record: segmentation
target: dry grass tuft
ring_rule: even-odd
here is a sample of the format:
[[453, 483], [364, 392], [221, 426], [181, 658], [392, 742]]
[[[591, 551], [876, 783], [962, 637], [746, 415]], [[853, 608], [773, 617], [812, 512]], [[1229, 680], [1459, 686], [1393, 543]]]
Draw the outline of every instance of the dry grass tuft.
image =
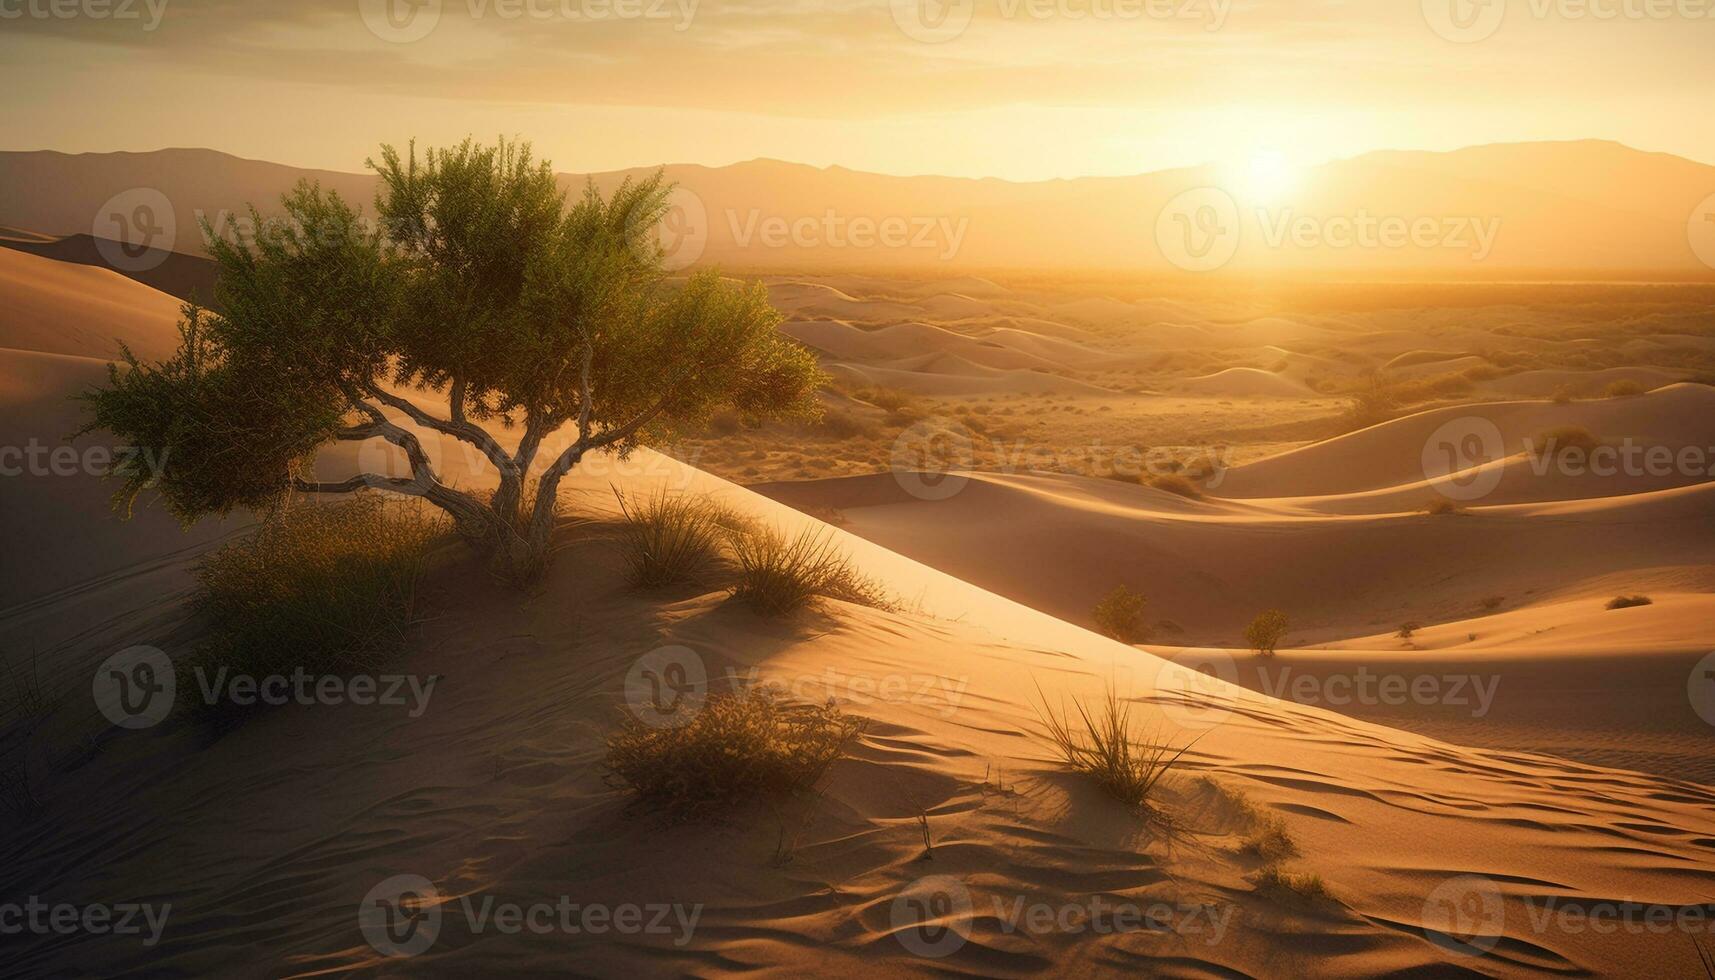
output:
[[1092, 776], [1103, 790], [1139, 814], [1163, 821], [1166, 815], [1152, 803], [1152, 796], [1158, 785], [1196, 741], [1176, 749], [1153, 732], [1134, 733], [1130, 715], [1131, 705], [1110, 688], [1093, 711], [1082, 702], [1074, 701], [1077, 719], [1069, 712], [1055, 713], [1038, 690], [1041, 701], [1038, 712], [1065, 766], [1073, 771]]
[[723, 530], [718, 513], [704, 499], [669, 495], [664, 489], [653, 496], [630, 500], [617, 487], [614, 491], [625, 520], [621, 536], [621, 550], [632, 584], [648, 588], [659, 587], [691, 579], [702, 570], [719, 554]]
[[206, 556], [199, 569], [195, 605], [210, 621], [209, 639], [185, 661], [184, 668], [230, 669], [256, 675], [289, 674], [299, 666], [312, 675], [346, 674], [375, 669], [399, 653], [416, 618], [417, 590], [432, 548], [450, 528], [446, 521], [428, 516], [410, 504], [387, 501], [378, 495], [362, 494], [337, 505], [301, 505], [272, 515], [251, 535]]
[[741, 574], [733, 595], [766, 616], [777, 616], [796, 611], [820, 596], [883, 609], [895, 609], [896, 604], [880, 584], [862, 575], [839, 550], [832, 531], [809, 526], [790, 538], [773, 529], [753, 528], [732, 536], [732, 548]]
[[1617, 596], [1607, 602], [1605, 609], [1612, 610], [1651, 605], [1654, 601], [1645, 595], [1633, 595], [1629, 596]]
[[1278, 863], [1271, 862], [1261, 868], [1250, 878], [1258, 893], [1276, 900], [1297, 904], [1305, 904], [1319, 902], [1333, 902], [1337, 900], [1320, 875], [1312, 873], [1294, 873], [1283, 870]]
[[655, 728], [630, 717], [607, 739], [604, 766], [611, 781], [635, 792], [639, 802], [679, 820], [698, 819], [747, 800], [812, 788], [863, 729], [863, 721], [845, 715], [831, 704], [818, 706], [792, 704], [763, 689], [734, 694], [712, 695], [683, 726]]

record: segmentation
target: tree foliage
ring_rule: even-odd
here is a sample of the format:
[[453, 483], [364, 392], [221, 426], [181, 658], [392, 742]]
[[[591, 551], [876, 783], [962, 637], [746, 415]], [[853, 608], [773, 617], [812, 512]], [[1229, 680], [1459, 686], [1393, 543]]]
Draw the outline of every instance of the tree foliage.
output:
[[[651, 232], [669, 207], [661, 174], [623, 184], [606, 197], [591, 185], [569, 202], [547, 163], [533, 160], [528, 144], [466, 142], [450, 149], [400, 153], [388, 145], [370, 164], [382, 177], [375, 220], [314, 184], [302, 183], [282, 199], [284, 220], [266, 220], [252, 208], [253, 236], [208, 234], [219, 270], [216, 312], [187, 306], [175, 356], [145, 364], [127, 351], [104, 385], [86, 393], [91, 428], [110, 431], [164, 460], [156, 490], [170, 510], [186, 523], [237, 508], [270, 509], [292, 492], [334, 493], [374, 488], [425, 498], [453, 515], [463, 533], [485, 544], [514, 571], [526, 573], [544, 562], [561, 478], [592, 452], [628, 453], [647, 440], [665, 438], [728, 407], [754, 418], [812, 415], [820, 376], [811, 353], [776, 330], [781, 318], [760, 284], [739, 285], [706, 270], [681, 282], [669, 281]], [[332, 482], [311, 477], [311, 460], [331, 442], [383, 439], [405, 453], [410, 475], [362, 472]], [[485, 497], [454, 488], [436, 471], [417, 434], [426, 431], [465, 443], [494, 471], [499, 489]], [[128, 507], [150, 482], [129, 473], [116, 499]]]
[[1278, 609], [1270, 609], [1259, 614], [1245, 630], [1245, 641], [1262, 656], [1272, 656], [1289, 629], [1288, 617]]

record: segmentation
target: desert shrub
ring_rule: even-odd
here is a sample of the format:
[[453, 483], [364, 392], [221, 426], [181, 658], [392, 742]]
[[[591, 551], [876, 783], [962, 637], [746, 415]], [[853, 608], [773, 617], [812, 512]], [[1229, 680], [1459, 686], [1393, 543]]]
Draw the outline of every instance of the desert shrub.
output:
[[743, 419], [737, 411], [731, 408], [724, 408], [715, 412], [710, 418], [708, 426], [709, 431], [717, 435], [728, 436], [738, 433], [743, 426]]
[[1396, 387], [1378, 373], [1368, 374], [1358, 388], [1351, 393], [1346, 416], [1347, 423], [1354, 428], [1366, 427], [1392, 418], [1399, 407], [1401, 399]]
[[862, 575], [838, 549], [833, 532], [809, 526], [790, 538], [773, 529], [753, 528], [732, 537], [733, 551], [741, 574], [733, 595], [765, 615], [783, 615], [803, 607], [818, 595], [878, 608], [892, 608], [892, 603], [882, 586]]
[[1601, 441], [1587, 429], [1581, 426], [1562, 426], [1540, 433], [1533, 442], [1533, 454], [1539, 458], [1553, 458], [1569, 452], [1578, 452], [1586, 455], [1601, 445]]
[[866, 419], [854, 412], [844, 409], [826, 409], [816, 427], [823, 433], [837, 439], [845, 439], [869, 435], [875, 431], [875, 426]]
[[1634, 380], [1627, 379], [1613, 382], [1606, 386], [1603, 391], [1604, 396], [1609, 398], [1638, 396], [1646, 393], [1646, 388], [1640, 383]]
[[1202, 496], [1201, 488], [1188, 477], [1177, 474], [1162, 474], [1150, 478], [1148, 485], [1153, 488], [1196, 500]]
[[1042, 698], [1038, 712], [1064, 765], [1070, 770], [1093, 777], [1103, 790], [1141, 815], [1164, 820], [1164, 815], [1152, 802], [1152, 795], [1162, 779], [1170, 772], [1194, 742], [1176, 749], [1152, 732], [1133, 732], [1129, 704], [1110, 687], [1094, 710], [1075, 700], [1076, 719], [1069, 712], [1055, 713]]
[[205, 556], [198, 571], [194, 603], [209, 625], [207, 640], [183, 662], [184, 669], [226, 667], [256, 676], [287, 674], [300, 667], [312, 675], [339, 675], [373, 670], [401, 652], [415, 620], [419, 585], [434, 545], [449, 531], [449, 524], [410, 505], [363, 493], [333, 506], [299, 505], [270, 515], [254, 533]]
[[1611, 610], [1651, 605], [1654, 601], [1645, 595], [1633, 595], [1629, 596], [1618, 596], [1606, 602], [1606, 609]]
[[1505, 597], [1501, 595], [1491, 595], [1483, 598], [1479, 603], [1480, 608], [1487, 612], [1492, 612], [1498, 609], [1505, 601]]
[[1398, 629], [1396, 635], [1401, 639], [1410, 640], [1421, 627], [1420, 623], [1413, 621], [1402, 624]]
[[1104, 634], [1123, 643], [1132, 644], [1144, 642], [1148, 638], [1149, 630], [1145, 618], [1147, 599], [1122, 584], [1116, 587], [1095, 606], [1092, 615], [1099, 630]]
[[1462, 506], [1456, 501], [1443, 497], [1432, 498], [1424, 507], [1425, 513], [1435, 516], [1455, 515], [1464, 513]]
[[1289, 620], [1281, 610], [1271, 609], [1260, 613], [1245, 630], [1244, 637], [1249, 646], [1263, 656], [1273, 656], [1277, 646], [1289, 630]]
[[1259, 869], [1250, 879], [1259, 893], [1276, 900], [1292, 902], [1335, 902], [1335, 897], [1318, 874], [1287, 872], [1276, 863], [1270, 863]]
[[1556, 388], [1551, 397], [1551, 401], [1555, 404], [1569, 404], [1576, 398], [1576, 389], [1571, 384], [1563, 384]]
[[1283, 819], [1276, 814], [1254, 813], [1252, 826], [1240, 850], [1272, 862], [1296, 855], [1300, 852], [1297, 843], [1287, 828]]
[[706, 567], [719, 552], [723, 531], [716, 512], [705, 499], [671, 495], [663, 490], [652, 496], [628, 500], [622, 491], [616, 489], [615, 494], [624, 518], [620, 535], [621, 552], [632, 584], [645, 587], [658, 587], [689, 579]]
[[714, 694], [681, 726], [651, 727], [628, 715], [619, 728], [607, 738], [604, 767], [611, 782], [634, 791], [639, 802], [678, 820], [696, 819], [737, 803], [814, 787], [864, 725], [829, 704], [814, 706], [789, 703], [763, 688], [735, 694]]

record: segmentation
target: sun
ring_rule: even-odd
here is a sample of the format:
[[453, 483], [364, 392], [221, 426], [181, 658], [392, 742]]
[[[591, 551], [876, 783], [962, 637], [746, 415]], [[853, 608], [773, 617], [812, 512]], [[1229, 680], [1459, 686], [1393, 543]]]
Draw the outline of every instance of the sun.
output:
[[1244, 163], [1234, 169], [1234, 188], [1238, 195], [1247, 201], [1261, 203], [1279, 202], [1289, 196], [1300, 184], [1301, 170], [1280, 151], [1269, 149], [1256, 152]]

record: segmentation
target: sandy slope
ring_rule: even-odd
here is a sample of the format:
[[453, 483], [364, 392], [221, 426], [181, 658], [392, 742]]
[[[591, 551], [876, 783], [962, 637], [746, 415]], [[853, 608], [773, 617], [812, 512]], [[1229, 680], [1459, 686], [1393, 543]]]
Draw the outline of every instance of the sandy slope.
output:
[[0, 308], [6, 311], [0, 325], [0, 347], [84, 357], [109, 358], [117, 356], [120, 341], [131, 346], [140, 357], [158, 358], [170, 353], [178, 340], [173, 328], [178, 316], [180, 301], [106, 269], [60, 261], [0, 247]]
[[[79, 677], [114, 646], [147, 638], [174, 652], [190, 642], [189, 627], [160, 619], [159, 603], [137, 595], [48, 661], [67, 694], [52, 719], [50, 805], [78, 813], [6, 840], [3, 857], [17, 886], [71, 901], [122, 894], [175, 903], [166, 938], [145, 956], [122, 943], [39, 941], [14, 947], [11, 965], [32, 972], [310, 974], [372, 966], [390, 973], [585, 971], [976, 974], [1156, 969], [1182, 975], [1367, 975], [1433, 969], [1512, 975], [1534, 970], [1681, 973], [1693, 962], [1689, 942], [1532, 927], [1532, 909], [1626, 899], [1682, 905], [1709, 901], [1715, 794], [1689, 784], [1520, 753], [1466, 749], [1216, 685], [1192, 684], [1151, 656], [1070, 627], [849, 538], [862, 566], [921, 602], [922, 613], [894, 615], [835, 604], [793, 622], [767, 622], [696, 588], [658, 597], [626, 591], [598, 528], [586, 527], [535, 601], [491, 590], [459, 563], [437, 578], [433, 619], [402, 669], [443, 678], [420, 718], [385, 709], [282, 707], [213, 742], [182, 723], [138, 733], [98, 729]], [[720, 686], [731, 668], [834, 697], [870, 720], [867, 733], [815, 798], [747, 810], [726, 824], [670, 827], [627, 809], [598, 774], [599, 742], [636, 656], [668, 642], [693, 649]], [[1172, 845], [1048, 762], [1032, 699], [1094, 692], [1111, 681], [1164, 721], [1176, 742], [1206, 731], [1186, 757], [1186, 775], [1208, 772], [1285, 820], [1306, 855], [1291, 865], [1323, 875], [1339, 902], [1299, 907], [1255, 893], [1230, 808], [1186, 777], [1168, 791], [1186, 829]], [[696, 930], [681, 946], [673, 938], [474, 933], [453, 898], [467, 894], [512, 902], [617, 901], [701, 904]], [[357, 930], [356, 909], [369, 887], [397, 873], [424, 874], [446, 899], [441, 937], [428, 953], [381, 963]], [[1086, 909], [1091, 899], [1172, 906], [1173, 929], [1097, 934], [1007, 927], [1014, 902]], [[973, 914], [943, 919], [970, 935], [956, 953], [929, 961], [907, 951], [918, 919], [898, 898], [926, 875], [949, 875], [971, 898]], [[1493, 952], [1479, 960], [1448, 951], [1425, 896], [1462, 897], [1471, 872], [1503, 902]], [[670, 482], [693, 484], [773, 522], [805, 521], [750, 494], [660, 463]], [[600, 512], [612, 473], [579, 476], [572, 497]], [[924, 862], [911, 800], [928, 811], [935, 857]], [[881, 699], [851, 677], [905, 683]]]

